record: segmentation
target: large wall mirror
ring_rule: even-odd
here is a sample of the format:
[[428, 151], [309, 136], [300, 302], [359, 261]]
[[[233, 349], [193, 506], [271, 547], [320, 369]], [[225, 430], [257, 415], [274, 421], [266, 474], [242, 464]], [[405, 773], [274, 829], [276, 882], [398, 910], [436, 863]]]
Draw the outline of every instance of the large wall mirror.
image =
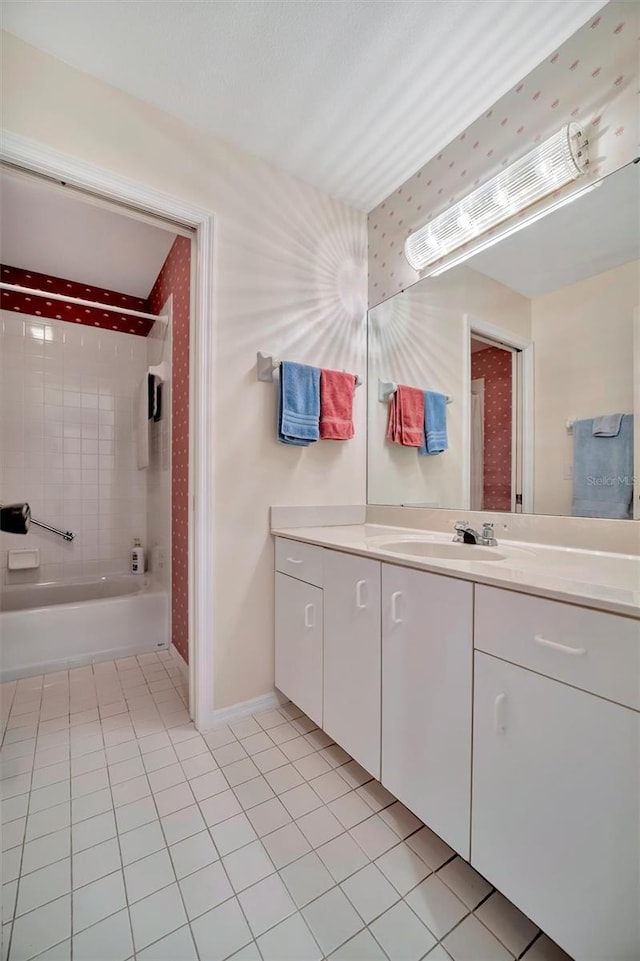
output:
[[[634, 162], [603, 179], [572, 202], [437, 277], [427, 277], [369, 311], [368, 501], [377, 504], [617, 518], [640, 518], [640, 495], [632, 486], [640, 458], [640, 366], [640, 164]], [[397, 384], [447, 395], [446, 414], [447, 450], [428, 457], [387, 439], [390, 399]]]

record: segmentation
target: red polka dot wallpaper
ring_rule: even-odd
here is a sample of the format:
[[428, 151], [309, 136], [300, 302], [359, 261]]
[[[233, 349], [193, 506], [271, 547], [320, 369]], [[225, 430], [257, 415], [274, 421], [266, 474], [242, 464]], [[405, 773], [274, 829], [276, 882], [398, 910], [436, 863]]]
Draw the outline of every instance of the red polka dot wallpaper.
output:
[[169, 296], [173, 294], [172, 416], [172, 594], [172, 642], [185, 660], [188, 660], [188, 482], [189, 428], [189, 348], [191, 239], [184, 237], [177, 237], [148, 298], [149, 310], [158, 314]]
[[2, 280], [12, 284], [104, 304], [104, 308], [92, 308], [43, 297], [3, 290], [0, 300], [3, 309], [38, 316], [143, 336], [147, 336], [153, 324], [153, 320], [133, 317], [119, 312], [119, 307], [144, 312], [151, 311], [146, 300], [117, 291], [91, 286], [64, 278], [56, 277], [2, 264], [0, 268]]
[[484, 510], [511, 511], [512, 409], [512, 353], [498, 348], [489, 347], [471, 354], [471, 379], [484, 379]]

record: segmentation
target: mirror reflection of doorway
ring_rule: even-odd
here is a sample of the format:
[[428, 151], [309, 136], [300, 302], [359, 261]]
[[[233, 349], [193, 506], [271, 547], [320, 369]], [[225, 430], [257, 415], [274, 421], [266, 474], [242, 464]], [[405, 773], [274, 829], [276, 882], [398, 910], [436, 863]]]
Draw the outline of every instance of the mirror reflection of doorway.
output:
[[521, 509], [518, 496], [517, 433], [517, 382], [518, 350], [472, 332], [470, 341], [471, 359], [470, 462], [470, 509], [475, 510], [512, 511]]

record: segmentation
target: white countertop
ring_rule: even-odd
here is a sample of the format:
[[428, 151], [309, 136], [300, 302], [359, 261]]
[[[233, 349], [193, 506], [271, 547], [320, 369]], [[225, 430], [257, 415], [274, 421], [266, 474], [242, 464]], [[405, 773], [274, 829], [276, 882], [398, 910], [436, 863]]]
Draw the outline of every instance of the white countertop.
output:
[[425, 540], [438, 544], [451, 543], [452, 535], [409, 528], [366, 524], [362, 525], [272, 529], [274, 535], [373, 558], [386, 562], [561, 601], [619, 614], [640, 618], [640, 557], [631, 555], [582, 550], [507, 540], [499, 541], [497, 550], [506, 555], [504, 559], [495, 561], [482, 560], [483, 546], [477, 546], [478, 558], [469, 560], [423, 557], [384, 550], [384, 542]]

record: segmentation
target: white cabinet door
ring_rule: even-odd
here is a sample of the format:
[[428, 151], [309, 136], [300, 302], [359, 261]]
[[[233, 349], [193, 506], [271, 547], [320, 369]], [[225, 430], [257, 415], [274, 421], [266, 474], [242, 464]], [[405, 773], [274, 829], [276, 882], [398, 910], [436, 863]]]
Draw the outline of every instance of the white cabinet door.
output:
[[639, 804], [640, 714], [480, 652], [475, 653], [472, 864], [571, 955], [581, 961], [631, 961], [640, 957]]
[[275, 686], [286, 695], [321, 728], [323, 720], [322, 714], [323, 614], [323, 593], [321, 589], [277, 572], [275, 594]]
[[472, 705], [472, 584], [455, 579], [384, 564], [382, 573], [382, 783], [410, 809], [467, 860], [469, 856]]
[[374, 777], [380, 778], [380, 709], [381, 687], [380, 586], [380, 563], [362, 557], [328, 551], [325, 556], [324, 585], [324, 730]]

